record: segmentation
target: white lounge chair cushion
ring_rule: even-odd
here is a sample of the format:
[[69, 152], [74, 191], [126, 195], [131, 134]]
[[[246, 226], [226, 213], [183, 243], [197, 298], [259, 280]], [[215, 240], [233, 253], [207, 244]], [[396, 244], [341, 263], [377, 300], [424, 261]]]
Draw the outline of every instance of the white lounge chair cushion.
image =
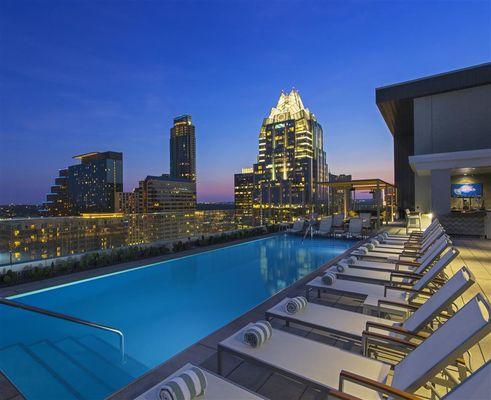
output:
[[[205, 370], [202, 371], [206, 374], [207, 386], [205, 394], [194, 399], [199, 400], [228, 400], [232, 399], [243, 400], [253, 400], [264, 399], [264, 398], [246, 390], [220, 377]], [[165, 381], [179, 374], [192, 367], [192, 364], [186, 364], [186, 365], [171, 375], [163, 381], [153, 387], [143, 394], [137, 397], [135, 400], [156, 400], [161, 387]]]
[[321, 277], [316, 277], [306, 285], [309, 286], [335, 292], [341, 292], [361, 297], [368, 296], [381, 299], [387, 298], [400, 301], [405, 300], [406, 296], [405, 292], [389, 290], [386, 297], [384, 297], [384, 286], [370, 283], [353, 281], [342, 279], [338, 279], [331, 285], [326, 285], [322, 282]]
[[[385, 383], [390, 369], [389, 365], [331, 346], [278, 330], [274, 328], [272, 338], [261, 347], [254, 349], [246, 345], [241, 341], [242, 333], [247, 326], [220, 343], [224, 347], [256, 359], [262, 362], [326, 387], [334, 388], [338, 387], [340, 371], [347, 370], [381, 382]], [[376, 399], [381, 400], [376, 392], [347, 382], [344, 389], [349, 393], [366, 400]]]
[[352, 337], [361, 338], [363, 332], [366, 328], [366, 323], [370, 321], [388, 325], [394, 325], [393, 321], [346, 310], [317, 304], [313, 303], [309, 303], [304, 310], [292, 316], [284, 311], [284, 305], [288, 302], [288, 297], [267, 311], [270, 313], [280, 317], [287, 317], [292, 320], [315, 325], [340, 333], [344, 333]]
[[[372, 268], [383, 269], [389, 271], [396, 271], [396, 265], [395, 263], [380, 262], [375, 261], [357, 260], [352, 266]], [[410, 272], [414, 271], [414, 268], [404, 265], [399, 265], [398, 269], [397, 270], [403, 272]]]
[[390, 277], [391, 271], [385, 272], [386, 271], [365, 270], [357, 268], [349, 268], [342, 272], [338, 272], [339, 275], [350, 276], [360, 278], [372, 279], [390, 282]]

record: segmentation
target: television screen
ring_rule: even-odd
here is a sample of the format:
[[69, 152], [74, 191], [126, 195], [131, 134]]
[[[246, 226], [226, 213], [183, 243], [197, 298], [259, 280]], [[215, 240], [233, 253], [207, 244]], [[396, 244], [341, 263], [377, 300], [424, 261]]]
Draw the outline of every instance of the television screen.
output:
[[452, 197], [481, 197], [483, 193], [483, 185], [479, 183], [478, 184], [474, 183], [467, 183], [463, 184], [451, 184], [451, 193]]

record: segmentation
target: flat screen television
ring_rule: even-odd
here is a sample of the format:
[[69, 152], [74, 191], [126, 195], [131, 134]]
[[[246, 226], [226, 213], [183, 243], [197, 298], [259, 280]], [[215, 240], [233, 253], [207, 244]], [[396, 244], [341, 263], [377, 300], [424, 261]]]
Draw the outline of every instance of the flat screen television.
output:
[[451, 197], [461, 197], [465, 198], [478, 197], [482, 197], [483, 193], [483, 185], [480, 183], [466, 183], [462, 184], [451, 184]]

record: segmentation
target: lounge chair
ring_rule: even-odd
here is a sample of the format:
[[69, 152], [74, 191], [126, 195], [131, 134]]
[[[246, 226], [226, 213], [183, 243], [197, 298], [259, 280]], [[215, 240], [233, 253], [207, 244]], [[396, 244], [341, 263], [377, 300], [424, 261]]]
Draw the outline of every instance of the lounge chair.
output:
[[447, 242], [443, 242], [431, 249], [431, 251], [426, 257], [422, 257], [420, 261], [413, 262], [395, 261], [391, 262], [362, 260], [358, 259], [356, 261], [350, 260], [349, 267], [352, 269], [358, 268], [359, 269], [381, 271], [389, 271], [414, 272], [418, 273], [425, 270], [444, 252], [447, 247], [450, 247]]
[[420, 252], [424, 251], [435, 241], [445, 233], [444, 228], [439, 226], [429, 235], [424, 239], [422, 241], [414, 242], [413, 241], [409, 242], [394, 244], [382, 243], [376, 238], [369, 241], [374, 244], [376, 249], [380, 249], [381, 251], [385, 251], [385, 249], [393, 249], [401, 251], [412, 252]]
[[[336, 272], [338, 278], [355, 280], [360, 281], [372, 281], [388, 283], [397, 280], [401, 280], [408, 281], [421, 278], [426, 271], [427, 267], [423, 264], [412, 272], [402, 271], [376, 271], [368, 269], [347, 267], [341, 272]], [[435, 255], [434, 259], [437, 259], [430, 269], [434, 268], [440, 271], [436, 273], [438, 274], [443, 271], [446, 266], [453, 260], [456, 258], [459, 252], [456, 248], [452, 247], [445, 250], [438, 255]]]
[[321, 293], [325, 292], [340, 295], [345, 295], [351, 297], [360, 298], [364, 300], [363, 306], [366, 312], [371, 309], [380, 309], [380, 302], [396, 302], [404, 304], [411, 304], [419, 296], [430, 296], [436, 292], [443, 284], [436, 279], [441, 270], [441, 263], [431, 268], [415, 282], [411, 284], [392, 282], [384, 285], [344, 279], [336, 279], [332, 284], [328, 285], [323, 282], [321, 275], [315, 278], [306, 284], [306, 297], [310, 299], [310, 294], [313, 290], [317, 291], [317, 297], [321, 298]]
[[370, 230], [371, 228], [371, 213], [360, 213], [359, 216], [362, 220], [363, 224], [363, 229]]
[[434, 250], [442, 246], [451, 245], [451, 240], [447, 235], [443, 235], [443, 236], [436, 240], [424, 253], [419, 254], [414, 254], [410, 255], [405, 253], [393, 253], [377, 251], [363, 251], [361, 246], [353, 250], [350, 254], [358, 257], [367, 258], [373, 259], [381, 261], [402, 263], [406, 262], [415, 262], [419, 263], [423, 262], [426, 258], [431, 256]]
[[[346, 370], [377, 382], [385, 384], [391, 368], [389, 364], [375, 360], [331, 346], [278, 330], [273, 328], [272, 337], [259, 347], [253, 348], [243, 342], [244, 331], [252, 324], [250, 324], [218, 344], [218, 368], [220, 373], [224, 351], [250, 362], [258, 364], [279, 372], [296, 380], [307, 382], [317, 388], [330, 392], [337, 387], [341, 371]], [[401, 349], [404, 345], [411, 351], [393, 366], [392, 388], [409, 392], [413, 392], [435, 377], [435, 375], [452, 363], [491, 331], [490, 314], [490, 307], [482, 295], [477, 295], [420, 344], [416, 345], [402, 339], [387, 336], [388, 341], [392, 339]], [[345, 387], [350, 394], [365, 400], [375, 399], [380, 400], [379, 395], [370, 389], [341, 381], [341, 390]], [[376, 345], [369, 341], [370, 346]]]
[[[254, 400], [265, 399], [265, 398], [223, 378], [213, 373], [202, 368], [200, 368], [206, 376], [207, 384], [205, 394], [195, 398], [195, 400], [228, 400], [232, 399], [243, 400]], [[159, 399], [159, 392], [165, 381], [180, 374], [186, 370], [190, 369], [194, 365], [190, 364], [186, 364], [186, 365], [171, 375], [163, 381], [136, 398], [135, 400], [154, 400]]]
[[[430, 265], [443, 253], [445, 249], [451, 246], [451, 242], [447, 239], [442, 237], [427, 250], [424, 255], [412, 260], [404, 259], [385, 259], [387, 260], [379, 259], [375, 260], [365, 259], [361, 259], [356, 255], [358, 258], [354, 263], [352, 258], [349, 264], [351, 268], [363, 268], [384, 271], [413, 271], [418, 268], [424, 266], [425, 270]], [[358, 254], [355, 250], [350, 254]]]
[[298, 219], [300, 220], [296, 220], [293, 225], [291, 229], [286, 230], [287, 233], [296, 234], [302, 234], [304, 231], [305, 220], [303, 219]]
[[442, 313], [451, 308], [453, 302], [475, 282], [475, 278], [466, 267], [462, 267], [444, 286], [419, 307], [407, 306], [411, 313], [402, 324], [389, 320], [332, 307], [312, 303], [308, 303], [304, 309], [292, 315], [285, 312], [285, 305], [290, 299], [286, 298], [266, 312], [266, 319], [276, 318], [283, 320], [288, 324], [292, 323], [327, 332], [332, 335], [356, 341], [361, 341], [363, 331], [372, 329], [393, 332], [402, 336], [416, 334], [422, 330]]
[[429, 226], [422, 232], [413, 232], [410, 234], [392, 234], [384, 232], [382, 234], [386, 234], [384, 242], [397, 241], [403, 242], [412, 241], [418, 241], [424, 239], [436, 226], [440, 225], [439, 221], [435, 218]]
[[334, 214], [333, 218], [332, 227], [334, 236], [335, 235], [340, 235], [344, 234], [345, 231], [344, 226], [344, 220], [345, 216], [343, 212], [339, 214]]
[[315, 235], [325, 236], [329, 236], [331, 234], [332, 226], [332, 216], [327, 216], [329, 217], [322, 218], [319, 225], [319, 229], [315, 231]]
[[[440, 399], [442, 400], [482, 400], [489, 399], [491, 391], [491, 361], [488, 361], [461, 383], [453, 388]], [[373, 390], [379, 393], [380, 395], [385, 394], [391, 397], [395, 397], [402, 400], [420, 400], [420, 398], [411, 394], [380, 383], [359, 375], [346, 371], [341, 371], [340, 377], [340, 381], [348, 380], [353, 384], [357, 384]], [[342, 400], [363, 400], [341, 391], [334, 391], [329, 393], [330, 398]], [[340, 383], [341, 389], [343, 389], [344, 384]]]
[[348, 231], [345, 236], [352, 238], [362, 238], [362, 226], [363, 222], [361, 218], [350, 218], [349, 223]]

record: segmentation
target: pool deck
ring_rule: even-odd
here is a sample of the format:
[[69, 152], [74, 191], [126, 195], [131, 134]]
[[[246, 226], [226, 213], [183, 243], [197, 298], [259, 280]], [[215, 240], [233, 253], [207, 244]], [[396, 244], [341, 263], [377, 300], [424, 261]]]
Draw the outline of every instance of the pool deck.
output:
[[[263, 319], [265, 311], [285, 297], [305, 294], [304, 284], [314, 276], [331, 265], [344, 256], [344, 253], [312, 273], [236, 319], [145, 374], [109, 397], [110, 400], [133, 399], [161, 381], [188, 362], [204, 367], [211, 371], [217, 372], [217, 344], [248, 323]], [[223, 366], [223, 376], [236, 383], [273, 400], [326, 400], [327, 396], [307, 384], [292, 379], [263, 367], [258, 367], [233, 356], [225, 355]], [[460, 303], [467, 301], [478, 292], [483, 293], [491, 302], [491, 240], [473, 239], [453, 239], [454, 245], [460, 250], [460, 254], [450, 265], [447, 271], [450, 275], [466, 264], [476, 277], [476, 284], [461, 297]], [[360, 352], [359, 346], [339, 339], [337, 340], [318, 331], [293, 325], [286, 327], [277, 320], [271, 321], [275, 328], [281, 329], [342, 348], [354, 352]], [[477, 345], [471, 349], [471, 364], [473, 371], [491, 358], [491, 334]], [[362, 301], [344, 296], [324, 295], [321, 303], [349, 310], [361, 312]], [[0, 373], [0, 400], [24, 399], [8, 381]], [[384, 228], [392, 232], [405, 231], [400, 226], [395, 225]], [[428, 393], [423, 390], [416, 393], [423, 398], [429, 398]], [[35, 289], [15, 288], [14, 294]], [[97, 272], [104, 274], [109, 272], [101, 270], [83, 271], [86, 272]], [[134, 261], [127, 268], [120, 267], [120, 270], [136, 266]], [[179, 257], [187, 254], [182, 252], [172, 256]], [[149, 259], [142, 261], [141, 266], [149, 263]], [[231, 243], [226, 243], [216, 247], [226, 246]], [[85, 279], [79, 277], [71, 280]]]

